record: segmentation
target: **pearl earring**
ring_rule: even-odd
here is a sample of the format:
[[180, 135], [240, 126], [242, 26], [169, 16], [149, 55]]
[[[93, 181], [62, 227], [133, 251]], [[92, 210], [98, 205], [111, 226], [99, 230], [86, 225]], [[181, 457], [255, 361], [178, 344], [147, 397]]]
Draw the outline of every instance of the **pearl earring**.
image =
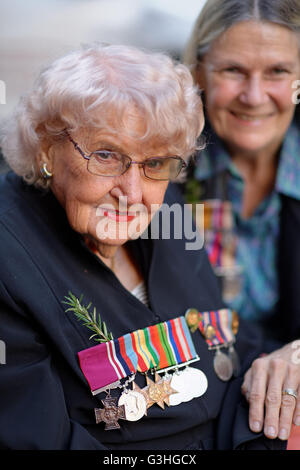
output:
[[40, 170], [41, 174], [42, 175], [44, 179], [50, 179], [53, 175], [54, 174], [50, 172], [47, 168], [47, 164], [45, 163], [44, 163], [41, 168]]

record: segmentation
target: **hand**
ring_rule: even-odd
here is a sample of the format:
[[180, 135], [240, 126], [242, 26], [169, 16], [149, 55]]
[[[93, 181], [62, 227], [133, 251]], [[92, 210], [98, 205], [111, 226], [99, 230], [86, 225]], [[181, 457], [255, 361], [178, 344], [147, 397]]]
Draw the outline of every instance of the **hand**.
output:
[[[294, 341], [277, 350], [272, 353], [259, 358], [254, 361], [244, 377], [244, 381], [242, 385], [242, 392], [249, 403], [249, 425], [251, 430], [255, 432], [259, 432], [263, 429], [266, 436], [272, 439], [278, 437], [283, 440], [287, 440], [290, 434], [292, 423], [300, 426], [300, 341]], [[298, 398], [296, 399], [290, 395], [282, 395], [283, 389], [293, 389], [298, 391]]]

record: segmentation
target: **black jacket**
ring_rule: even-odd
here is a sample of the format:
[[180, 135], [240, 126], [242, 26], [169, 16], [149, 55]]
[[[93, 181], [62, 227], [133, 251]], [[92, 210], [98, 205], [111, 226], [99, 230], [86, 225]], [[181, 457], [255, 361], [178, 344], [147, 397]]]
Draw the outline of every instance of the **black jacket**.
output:
[[281, 208], [280, 225], [280, 239], [278, 263], [280, 292], [280, 298], [277, 311], [276, 319], [277, 328], [281, 333], [280, 339], [287, 341], [291, 341], [300, 338], [300, 309], [299, 294], [300, 272], [300, 201], [281, 194], [281, 200], [282, 204]]
[[[19, 177], [11, 173], [0, 178], [0, 339], [6, 343], [6, 364], [0, 365], [0, 448], [9, 449], [205, 449], [253, 448], [258, 449], [285, 448], [285, 443], [269, 440], [248, 430], [248, 411], [240, 393], [241, 378], [234, 379], [228, 384], [219, 380], [212, 369], [213, 355], [198, 331], [193, 334], [193, 341], [201, 360], [193, 365], [204, 371], [208, 379], [208, 391], [200, 398], [163, 410], [154, 404], [148, 411], [147, 416], [136, 422], [121, 421], [121, 430], [104, 431], [104, 424], [95, 424], [94, 407], [100, 407], [104, 394], [92, 396], [87, 382], [79, 366], [77, 352], [95, 344], [89, 337], [91, 332], [79, 323], [71, 312], [66, 313], [62, 301], [70, 290], [78, 297], [83, 294], [85, 303], [93, 302], [115, 338], [140, 328], [183, 315], [187, 308], [196, 307], [201, 311], [223, 307], [218, 287], [204, 250], [184, 251], [185, 240], [138, 240], [129, 242], [133, 253], [139, 263], [147, 285], [151, 308], [145, 306], [123, 287], [111, 271], [85, 247], [80, 236], [70, 228], [64, 211], [50, 192], [46, 194], [24, 184]], [[264, 349], [259, 332], [241, 325], [237, 345], [245, 370], [251, 362]], [[170, 186], [166, 199], [170, 203], [175, 202], [174, 188]], [[145, 378], [140, 374], [136, 381], [140, 387], [145, 386]]]

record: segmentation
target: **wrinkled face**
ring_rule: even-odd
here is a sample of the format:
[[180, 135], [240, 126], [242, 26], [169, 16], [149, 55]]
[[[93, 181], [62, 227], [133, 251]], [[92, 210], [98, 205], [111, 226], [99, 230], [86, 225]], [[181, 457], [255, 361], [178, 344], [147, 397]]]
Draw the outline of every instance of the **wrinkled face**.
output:
[[215, 131], [221, 139], [225, 141], [230, 150], [251, 153], [278, 147], [293, 117], [295, 106], [291, 98], [295, 90], [292, 86], [293, 82], [300, 78], [299, 46], [297, 36], [289, 29], [273, 23], [242, 22], [235, 25], [220, 36], [213, 44], [210, 50], [204, 57], [203, 61], [198, 70], [198, 80], [205, 93], [207, 115]]
[[[129, 239], [138, 237], [146, 228], [163, 201], [169, 181], [156, 181], [148, 179], [144, 176], [143, 169], [137, 165], [132, 165], [123, 175], [114, 177], [107, 177], [92, 175], [87, 169], [87, 162], [74, 147], [67, 138], [63, 143], [57, 143], [51, 146], [47, 153], [48, 157], [48, 167], [53, 173], [51, 184], [51, 189], [65, 210], [70, 224], [74, 230], [81, 234], [89, 236], [96, 244], [100, 253], [104, 253], [107, 246], [120, 246]], [[129, 135], [128, 130], [136, 132], [143, 132], [142, 125], [142, 119], [138, 114], [128, 112], [123, 126], [115, 132], [100, 130], [95, 128], [83, 129], [71, 135], [74, 140], [87, 155], [98, 150], [114, 150], [131, 157], [133, 161], [142, 161], [149, 157], [164, 157], [172, 155], [167, 144], [157, 139], [150, 142], [143, 142]]]

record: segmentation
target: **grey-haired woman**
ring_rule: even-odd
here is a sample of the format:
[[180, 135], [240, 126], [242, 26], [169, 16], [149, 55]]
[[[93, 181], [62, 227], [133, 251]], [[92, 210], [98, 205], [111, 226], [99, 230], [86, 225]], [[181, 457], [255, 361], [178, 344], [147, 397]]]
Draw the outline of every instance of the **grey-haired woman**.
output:
[[[185, 63], [190, 66], [195, 79], [202, 90], [207, 121], [206, 133], [208, 144], [198, 160], [187, 188], [188, 197], [205, 200], [209, 216], [207, 231], [207, 249], [214, 268], [222, 281], [225, 302], [239, 312], [240, 316], [263, 326], [267, 337], [275, 344], [286, 344], [282, 348], [258, 360], [246, 375], [243, 389], [250, 402], [250, 424], [253, 431], [263, 429], [271, 437], [288, 435], [292, 422], [300, 425], [300, 399], [297, 395], [300, 381], [300, 369], [297, 349], [300, 335], [298, 282], [300, 251], [298, 247], [300, 212], [299, 120], [296, 106], [298, 99], [297, 87], [300, 74], [300, 3], [293, 0], [208, 0], [198, 18], [185, 52]], [[264, 422], [264, 405], [266, 413]]]

